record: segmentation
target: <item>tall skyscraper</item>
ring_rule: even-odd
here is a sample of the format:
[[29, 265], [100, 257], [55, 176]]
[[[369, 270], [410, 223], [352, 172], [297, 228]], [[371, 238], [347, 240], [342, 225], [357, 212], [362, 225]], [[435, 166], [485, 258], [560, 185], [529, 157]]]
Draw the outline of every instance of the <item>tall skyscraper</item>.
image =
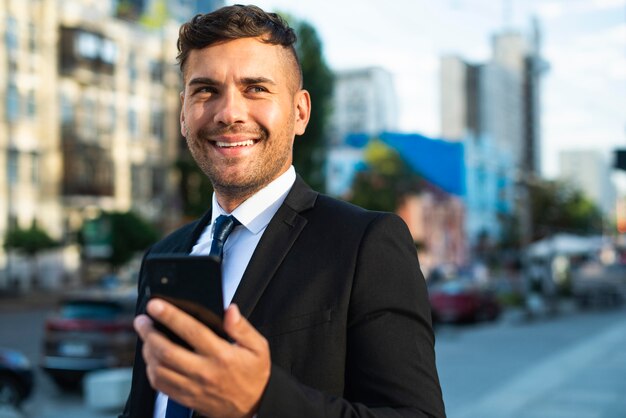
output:
[[528, 42], [519, 32], [506, 31], [493, 36], [492, 57], [488, 62], [475, 64], [467, 62], [456, 56], [446, 56], [441, 58], [441, 133], [444, 138], [460, 140], [468, 135], [489, 137], [499, 149], [517, 156], [516, 169], [537, 176], [540, 172], [541, 127], [540, 122], [540, 80], [547, 67], [540, 55], [540, 32], [535, 21], [531, 38]]
[[[508, 30], [494, 35], [492, 42], [492, 58], [485, 63], [470, 63], [457, 56], [446, 56], [441, 58], [441, 136], [449, 140], [469, 141], [475, 151], [473, 161], [467, 161], [468, 176], [480, 176], [480, 171], [497, 173], [492, 178], [509, 185], [505, 194], [511, 199], [515, 197], [514, 207], [522, 226], [523, 242], [529, 242], [531, 223], [527, 186], [532, 179], [540, 175], [541, 123], [540, 95], [541, 77], [548, 67], [540, 55], [541, 38], [538, 24], [534, 20], [532, 31], [528, 40], [519, 32]], [[492, 189], [502, 195], [505, 189], [497, 187]], [[476, 213], [476, 220], [483, 215]], [[473, 174], [472, 167], [479, 170]], [[500, 166], [494, 167], [496, 161]]]
[[333, 113], [330, 125], [329, 134], [333, 145], [339, 144], [344, 140], [346, 135], [355, 133], [371, 135], [375, 135], [385, 131], [392, 131], [397, 129], [397, 98], [395, 94], [392, 75], [385, 69], [377, 67], [364, 68], [337, 72], [335, 76], [335, 81], [333, 99]]

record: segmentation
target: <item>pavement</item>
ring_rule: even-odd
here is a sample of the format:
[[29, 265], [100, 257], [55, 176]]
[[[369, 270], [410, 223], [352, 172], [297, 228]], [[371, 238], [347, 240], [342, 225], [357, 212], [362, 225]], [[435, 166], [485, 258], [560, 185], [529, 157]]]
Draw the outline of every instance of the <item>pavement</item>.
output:
[[488, 418], [492, 417], [525, 418], [626, 418], [626, 316], [623, 321], [611, 327], [592, 339], [567, 349], [539, 363], [476, 402], [462, 412], [450, 418]]

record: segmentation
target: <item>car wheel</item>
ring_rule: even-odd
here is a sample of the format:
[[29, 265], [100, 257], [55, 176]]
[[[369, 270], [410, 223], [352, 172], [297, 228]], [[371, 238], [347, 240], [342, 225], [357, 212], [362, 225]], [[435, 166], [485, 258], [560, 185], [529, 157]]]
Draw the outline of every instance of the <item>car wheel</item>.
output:
[[21, 403], [22, 399], [21, 389], [17, 381], [13, 377], [6, 375], [0, 375], [0, 405], [5, 406], [10, 406], [17, 407]]

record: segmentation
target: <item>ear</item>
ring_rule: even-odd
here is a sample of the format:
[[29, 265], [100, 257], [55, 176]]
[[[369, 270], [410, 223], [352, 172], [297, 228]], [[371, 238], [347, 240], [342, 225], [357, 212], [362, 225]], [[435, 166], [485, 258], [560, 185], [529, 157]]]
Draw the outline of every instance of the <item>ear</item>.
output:
[[294, 129], [296, 135], [300, 135], [304, 134], [307, 125], [310, 118], [311, 108], [311, 100], [309, 92], [306, 90], [299, 90], [295, 95], [294, 100], [295, 110], [295, 120]]
[[182, 136], [186, 138], [186, 128], [184, 110], [184, 91], [180, 91], [181, 109], [179, 118], [180, 120], [180, 131]]

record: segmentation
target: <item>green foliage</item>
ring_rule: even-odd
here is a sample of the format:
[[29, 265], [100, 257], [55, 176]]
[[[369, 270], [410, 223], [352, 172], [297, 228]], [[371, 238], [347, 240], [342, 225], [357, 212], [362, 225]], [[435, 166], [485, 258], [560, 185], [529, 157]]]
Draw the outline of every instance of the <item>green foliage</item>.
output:
[[175, 163], [175, 167], [179, 175], [180, 181], [179, 188], [181, 197], [184, 216], [191, 218], [196, 218], [202, 215], [206, 211], [210, 204], [213, 190], [211, 183], [204, 173], [200, 170], [189, 154], [185, 154]]
[[558, 232], [568, 232], [578, 234], [594, 234], [602, 232], [603, 222], [602, 213], [596, 205], [580, 191], [560, 181], [541, 181], [530, 186], [531, 203], [534, 235], [533, 240], [540, 239]]
[[330, 115], [334, 81], [334, 77], [324, 58], [322, 44], [314, 27], [306, 22], [287, 17], [291, 25], [296, 32], [298, 40], [296, 44], [297, 53], [301, 62], [305, 89], [310, 93], [312, 104], [311, 118], [304, 134], [296, 138], [294, 146], [294, 165], [297, 171], [310, 186], [323, 192], [325, 185], [324, 160], [327, 153], [327, 144], [325, 135]]
[[131, 20], [135, 20], [140, 16], [140, 11], [137, 5], [133, 2], [129, 0], [118, 0], [116, 11], [116, 16], [122, 19]]
[[[96, 224], [96, 227], [91, 229], [92, 233], [87, 236], [83, 230], [80, 242], [85, 248], [95, 244], [99, 246], [106, 246], [109, 250], [107, 251], [108, 255], [102, 259], [110, 263], [113, 268], [121, 266], [129, 261], [138, 252], [143, 251], [150, 245], [157, 241], [159, 237], [159, 233], [152, 225], [135, 213], [130, 212], [103, 212], [98, 219], [91, 221]], [[92, 236], [94, 230], [98, 236]]]
[[124, 264], [130, 260], [136, 252], [142, 251], [158, 240], [159, 234], [153, 226], [133, 212], [111, 212], [103, 215], [109, 219], [111, 228], [111, 239], [112, 251], [109, 260], [112, 266], [116, 267]]
[[368, 166], [368, 170], [357, 172], [352, 187], [352, 195], [348, 200], [355, 204], [368, 209], [382, 211], [393, 212], [397, 209], [402, 197], [411, 192], [420, 192], [421, 179], [418, 175], [414, 174], [399, 154], [394, 150], [378, 140], [371, 140], [365, 151], [365, 160]]
[[168, 13], [167, 4], [165, 0], [157, 0], [151, 4], [151, 6], [141, 17], [139, 21], [143, 26], [149, 29], [157, 29], [162, 28], [166, 21], [168, 17]]
[[14, 250], [28, 255], [29, 256], [34, 256], [44, 250], [56, 247], [59, 244], [49, 236], [46, 231], [38, 227], [34, 221], [29, 229], [22, 229], [18, 227], [9, 229], [6, 233], [4, 247], [8, 250]]

